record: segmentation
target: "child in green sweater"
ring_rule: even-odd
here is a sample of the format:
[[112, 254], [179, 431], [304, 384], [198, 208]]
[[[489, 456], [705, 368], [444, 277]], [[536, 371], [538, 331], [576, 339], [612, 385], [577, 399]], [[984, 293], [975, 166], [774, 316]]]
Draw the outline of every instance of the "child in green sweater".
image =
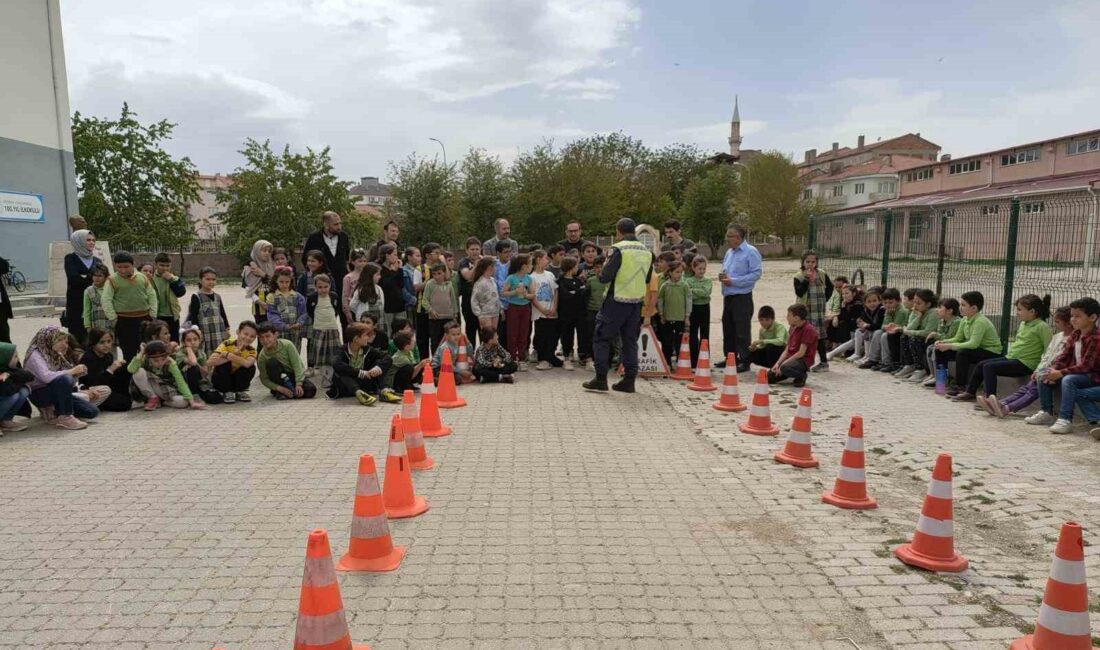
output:
[[[83, 299], [83, 323], [86, 331], [95, 328], [105, 331], [112, 332], [111, 323], [104, 310], [102, 293], [110, 274], [109, 270], [103, 265], [96, 262], [91, 271], [92, 283], [85, 291]], [[79, 343], [84, 344], [85, 340]]]
[[206, 406], [193, 395], [177, 365], [169, 355], [167, 346], [161, 341], [155, 340], [150, 342], [129, 361], [127, 370], [132, 376], [131, 392], [136, 399], [145, 401], [144, 411], [153, 411], [164, 405], [179, 409], [187, 408], [202, 409]]
[[942, 366], [947, 367], [951, 360], [955, 361], [955, 372], [952, 385], [946, 392], [952, 397], [964, 391], [958, 386], [969, 379], [972, 366], [983, 360], [1000, 356], [1002, 351], [1001, 341], [992, 322], [980, 312], [984, 306], [984, 295], [976, 290], [962, 294], [959, 301], [962, 319], [954, 337], [937, 342], [934, 347], [936, 351], [935, 363], [937, 367]]
[[701, 340], [709, 340], [710, 306], [713, 280], [706, 276], [707, 262], [705, 256], [699, 255], [692, 258], [690, 265], [691, 273], [686, 279], [691, 291], [692, 304], [688, 328], [689, 336], [692, 368], [696, 366]]
[[593, 260], [591, 265], [585, 270], [588, 275], [586, 282], [587, 299], [585, 320], [583, 326], [584, 336], [579, 336], [580, 357], [584, 360], [581, 365], [582, 369], [586, 368], [589, 360], [593, 359], [593, 350], [592, 345], [596, 316], [604, 300], [608, 284], [600, 281], [599, 277], [606, 259], [603, 255], [597, 255]]
[[770, 369], [779, 359], [786, 347], [788, 333], [786, 327], [776, 320], [774, 309], [770, 306], [766, 305], [759, 308], [757, 317], [760, 328], [757, 339], [750, 344], [751, 361], [755, 365]]
[[684, 267], [682, 263], [675, 260], [669, 263], [665, 275], [665, 280], [658, 290], [657, 307], [660, 318], [657, 332], [666, 361], [670, 368], [673, 366], [681, 338], [690, 324], [690, 318], [692, 307], [692, 294], [690, 285], [683, 279]]
[[910, 377], [909, 381], [934, 388], [935, 384], [935, 349], [933, 343], [938, 340], [945, 340], [953, 338], [956, 334], [961, 321], [958, 300], [953, 298], [941, 298], [936, 309], [938, 319], [935, 330], [931, 332], [926, 336], [924, 352], [924, 375], [917, 373]]
[[269, 322], [258, 327], [258, 339], [261, 347], [257, 359], [261, 383], [270, 390], [273, 396], [278, 400], [301, 399], [312, 399], [316, 393], [316, 387], [305, 375], [305, 370], [301, 360], [299, 348], [296, 343], [280, 337], [279, 332], [273, 323]]
[[901, 331], [900, 357], [902, 366], [893, 376], [899, 379], [907, 379], [915, 374], [920, 376], [918, 381], [924, 379], [926, 374], [922, 369], [928, 335], [935, 330], [938, 323], [938, 317], [935, 310], [936, 296], [930, 289], [920, 289], [915, 292], [910, 304], [910, 309], [907, 323]]
[[954, 397], [954, 401], [975, 401], [979, 383], [983, 383], [986, 396], [995, 397], [997, 390], [997, 380], [999, 376], [1018, 377], [1030, 376], [1036, 368], [1053, 335], [1052, 331], [1046, 321], [1050, 318], [1050, 296], [1040, 297], [1034, 294], [1026, 294], [1015, 301], [1016, 315], [1019, 324], [1016, 336], [1004, 356], [996, 356], [979, 361], [972, 369], [966, 384], [965, 390]]
[[102, 296], [104, 314], [113, 326], [117, 342], [122, 351], [124, 360], [130, 361], [137, 354], [141, 343], [141, 325], [150, 318], [154, 318], [158, 307], [157, 298], [151, 281], [143, 274], [137, 272], [132, 255], [124, 251], [119, 251], [114, 256], [115, 273], [110, 276], [104, 286]]

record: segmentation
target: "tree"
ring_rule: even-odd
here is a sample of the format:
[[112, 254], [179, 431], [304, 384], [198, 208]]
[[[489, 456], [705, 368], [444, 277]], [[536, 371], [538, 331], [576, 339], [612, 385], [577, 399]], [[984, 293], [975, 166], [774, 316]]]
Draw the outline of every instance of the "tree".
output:
[[499, 158], [488, 156], [484, 150], [471, 148], [461, 164], [460, 171], [461, 178], [459, 187], [462, 205], [462, 222], [465, 233], [481, 235], [492, 232], [492, 221], [506, 214], [512, 191], [511, 179], [506, 173]]
[[560, 193], [560, 154], [555, 150], [552, 141], [543, 141], [531, 151], [520, 154], [512, 165], [509, 176], [514, 189], [511, 202], [513, 237], [528, 241], [538, 241], [542, 242], [557, 241], [556, 237], [562, 230], [564, 215]]
[[218, 191], [218, 201], [229, 205], [223, 217], [233, 251], [244, 258], [256, 240], [265, 239], [277, 246], [293, 250], [300, 247], [307, 235], [320, 227], [322, 213], [327, 210], [337, 212], [355, 228], [354, 201], [348, 194], [348, 185], [333, 176], [329, 147], [318, 152], [308, 148], [304, 154], [291, 153], [288, 145], [280, 154], [272, 151], [269, 141], [260, 142], [249, 138], [240, 152], [247, 162], [235, 170], [231, 187]]
[[788, 157], [779, 152], [771, 151], [755, 157], [743, 168], [739, 200], [740, 207], [747, 214], [750, 228], [754, 232], [779, 237], [783, 251], [787, 250], [786, 239], [806, 232], [808, 217], [816, 206], [816, 202], [801, 200], [802, 187], [799, 182], [796, 167]]
[[413, 154], [400, 163], [390, 163], [392, 210], [401, 229], [401, 238], [405, 241], [417, 245], [432, 241], [444, 244], [454, 243], [461, 233], [462, 199], [455, 169], [434, 159], [418, 158]]
[[116, 251], [141, 247], [156, 250], [178, 250], [193, 241], [194, 233], [186, 213], [187, 205], [198, 199], [197, 169], [187, 157], [177, 160], [162, 149], [162, 143], [170, 139], [175, 125], [164, 120], [144, 126], [124, 102], [119, 120], [83, 116], [78, 112], [74, 114], [72, 127], [75, 167], [78, 184], [80, 212], [100, 239], [110, 240]]
[[732, 221], [734, 210], [734, 202], [738, 187], [738, 173], [734, 167], [727, 165], [716, 165], [691, 180], [686, 187], [679, 213], [686, 232], [696, 240], [706, 242], [710, 248], [712, 257], [716, 257], [724, 239], [728, 224]]

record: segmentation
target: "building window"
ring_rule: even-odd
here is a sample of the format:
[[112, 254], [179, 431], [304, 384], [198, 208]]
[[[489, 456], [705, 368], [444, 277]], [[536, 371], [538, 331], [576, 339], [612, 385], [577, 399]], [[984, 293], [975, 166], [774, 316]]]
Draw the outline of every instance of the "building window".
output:
[[832, 189], [832, 196], [836, 197], [843, 196], [843, 185], [834, 185]]
[[932, 178], [933, 172], [932, 168], [926, 168], [905, 173], [905, 182], [915, 182], [930, 179]]
[[1067, 154], [1072, 155], [1090, 152], [1100, 151], [1100, 137], [1093, 137], [1091, 138], [1072, 141], [1067, 144]]
[[952, 163], [949, 167], [949, 175], [954, 175], [979, 171], [981, 168], [981, 159], [972, 159], [974, 160]]
[[995, 205], [989, 205], [981, 206], [980, 214], [983, 216], [991, 216], [999, 214], [999, 205], [993, 204]]
[[1045, 211], [1045, 207], [1044, 202], [1030, 202], [1021, 204], [1021, 209], [1023, 214], [1043, 214]]
[[1007, 166], [1032, 162], [1040, 160], [1040, 147], [1034, 147], [1001, 156], [1001, 166]]
[[813, 196], [813, 194], [812, 189], [804, 189], [802, 193], [802, 196], [804, 200], [811, 200]]
[[856, 183], [854, 193], [858, 195], [865, 193], [865, 183]]
[[895, 181], [884, 181], [878, 183], [878, 192], [892, 194], [896, 192], [896, 185]]

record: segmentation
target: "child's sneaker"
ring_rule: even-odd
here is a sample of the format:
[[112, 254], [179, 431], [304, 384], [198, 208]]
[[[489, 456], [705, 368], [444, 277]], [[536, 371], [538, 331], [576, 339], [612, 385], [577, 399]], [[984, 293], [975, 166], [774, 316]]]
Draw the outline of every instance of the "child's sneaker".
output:
[[70, 414], [70, 415], [59, 416], [54, 422], [57, 427], [68, 430], [81, 430], [87, 428], [87, 423]]
[[20, 432], [26, 430], [29, 425], [25, 423], [18, 423], [13, 420], [0, 421], [0, 435], [4, 432]]
[[1000, 418], [1005, 418], [1013, 412], [1009, 410], [1005, 403], [998, 400], [993, 400], [992, 405], [995, 415]]
[[907, 381], [919, 384], [926, 380], [928, 376], [927, 372], [923, 370], [918, 370], [907, 378]]
[[934, 388], [936, 383], [936, 379], [934, 375], [930, 375], [920, 384], [925, 387]]
[[877, 360], [867, 359], [866, 361], [862, 361], [858, 366], [859, 369], [864, 369], [866, 370], [874, 368], [876, 366], [880, 365]]
[[810, 369], [810, 372], [820, 373], [821, 372], [829, 372], [829, 363], [825, 362], [821, 362]]
[[906, 365], [899, 370], [894, 373], [893, 376], [899, 379], [905, 379], [912, 375], [917, 370], [916, 366], [912, 365]]
[[792, 382], [792, 386], [798, 388], [804, 387], [806, 383], [806, 377], [801, 377], [796, 379]]
[[563, 368], [568, 371], [572, 371], [576, 369], [571, 359], [565, 359], [563, 362]]
[[539, 361], [535, 369], [542, 371], [551, 369], [551, 365], [546, 361]]
[[304, 372], [304, 377], [309, 378], [313, 378], [316, 374], [316, 370], [313, 368], [307, 368]]
[[374, 406], [377, 402], [377, 398], [362, 390], [356, 390], [355, 397], [359, 403], [364, 406]]
[[39, 408], [38, 406], [40, 415], [44, 422], [52, 425], [57, 419], [55, 407], [51, 406], [43, 406]]
[[1041, 410], [1024, 419], [1025, 423], [1032, 425], [1048, 426], [1054, 424], [1057, 420], [1053, 415]]
[[1100, 441], [1100, 427], [1095, 427], [1090, 430], [1090, 436], [1095, 440]]
[[154, 395], [148, 398], [144, 406], [144, 411], [153, 411], [161, 407], [161, 400], [158, 396]]
[[[500, 383], [510, 384], [514, 384], [514, 377], [509, 374], [500, 376]], [[1100, 429], [1096, 429], [1094, 431], [1100, 431]], [[1100, 437], [1096, 438], [1100, 440]]]
[[397, 395], [393, 390], [388, 388], [383, 388], [380, 395], [382, 401], [388, 403], [400, 403], [402, 400], [401, 396]]
[[233, 404], [236, 400], [236, 394], [233, 392], [226, 392], [222, 394], [223, 398], [223, 403], [228, 404]]
[[236, 400], [243, 403], [247, 403], [252, 401], [250, 395], [248, 391], [236, 391]]
[[1072, 432], [1072, 424], [1070, 420], [1064, 419], [1058, 419], [1054, 424], [1050, 426], [1048, 430], [1053, 434], [1068, 434]]

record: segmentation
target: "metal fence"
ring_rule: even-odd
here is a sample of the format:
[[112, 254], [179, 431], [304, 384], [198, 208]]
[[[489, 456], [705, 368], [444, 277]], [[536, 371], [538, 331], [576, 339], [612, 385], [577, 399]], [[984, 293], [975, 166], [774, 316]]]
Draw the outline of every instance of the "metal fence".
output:
[[985, 312], [997, 326], [1005, 344], [1015, 330], [1013, 300], [1027, 293], [1050, 294], [1055, 308], [1085, 295], [1096, 295], [1100, 280], [1100, 246], [1098, 242], [1097, 198], [1084, 194], [1065, 194], [919, 207], [855, 214], [818, 216], [810, 218], [809, 245], [820, 253], [822, 267], [834, 275], [845, 274], [866, 285], [930, 288], [939, 296], [957, 297], [965, 291], [980, 290], [985, 298]]

